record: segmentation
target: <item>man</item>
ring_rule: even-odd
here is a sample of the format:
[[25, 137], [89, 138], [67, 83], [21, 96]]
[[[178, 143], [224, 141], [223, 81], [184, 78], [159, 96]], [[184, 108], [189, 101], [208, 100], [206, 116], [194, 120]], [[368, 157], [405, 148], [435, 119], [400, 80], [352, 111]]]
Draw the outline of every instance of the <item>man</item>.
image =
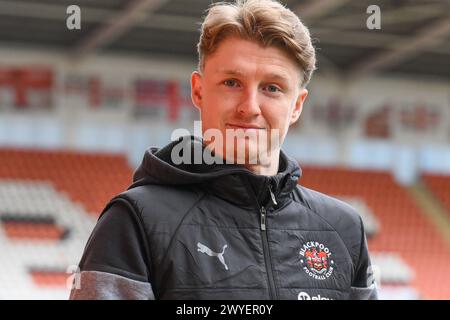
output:
[[[192, 100], [201, 112], [203, 139], [184, 137], [159, 150], [155, 148], [149, 149], [134, 176], [134, 183], [124, 192], [111, 200], [104, 210], [88, 242], [80, 263], [81, 275], [79, 286], [71, 291], [71, 299], [376, 299], [377, 295], [370, 271], [370, 262], [361, 218], [351, 207], [340, 201], [298, 185], [301, 170], [296, 161], [288, 157], [280, 148], [290, 125], [298, 121], [307, 93], [306, 86], [315, 68], [315, 54], [308, 31], [295, 14], [274, 0], [249, 0], [228, 4], [221, 3], [211, 7], [203, 23], [198, 47], [200, 67], [191, 76]], [[191, 161], [199, 147], [202, 152], [201, 162]], [[207, 154], [216, 161], [206, 162]]]

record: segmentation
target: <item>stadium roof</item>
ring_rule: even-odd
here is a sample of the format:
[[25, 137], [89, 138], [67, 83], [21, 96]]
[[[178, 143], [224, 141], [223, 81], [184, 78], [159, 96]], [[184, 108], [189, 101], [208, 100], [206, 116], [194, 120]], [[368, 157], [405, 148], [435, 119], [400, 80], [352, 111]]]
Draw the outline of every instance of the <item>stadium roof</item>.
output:
[[[212, 0], [19, 0], [0, 0], [0, 46], [7, 47], [42, 48], [61, 49], [69, 55], [75, 55], [81, 58], [100, 52], [133, 53], [148, 56], [163, 56], [192, 61], [196, 60], [196, 44], [199, 33], [199, 21]], [[430, 76], [450, 79], [450, 0], [381, 0], [375, 2], [381, 8], [381, 30], [369, 30], [365, 24], [369, 15], [365, 9], [375, 1], [367, 0], [285, 0], [287, 6], [298, 13], [310, 30], [318, 53], [319, 72], [336, 72], [344, 75], [377, 73], [402, 74], [415, 77]], [[67, 6], [77, 4], [81, 9], [81, 30], [68, 30], [66, 26]]]

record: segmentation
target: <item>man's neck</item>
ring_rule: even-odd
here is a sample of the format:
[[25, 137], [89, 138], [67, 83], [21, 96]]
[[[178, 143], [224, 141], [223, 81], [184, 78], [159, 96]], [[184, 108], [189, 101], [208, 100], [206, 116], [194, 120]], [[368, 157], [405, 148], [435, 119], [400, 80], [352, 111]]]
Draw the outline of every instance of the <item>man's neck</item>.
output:
[[244, 164], [243, 166], [249, 170], [250, 171], [258, 175], [271, 176], [273, 176], [277, 174], [279, 169], [279, 157], [280, 153], [279, 151], [277, 152], [272, 152], [272, 154], [269, 158], [267, 162], [267, 165], [257, 164]]
[[[273, 151], [265, 155], [268, 157], [264, 159], [263, 163], [249, 164], [242, 164], [242, 166], [255, 174], [260, 175], [269, 176], [273, 176], [277, 174], [279, 169], [280, 150], [278, 149], [277, 151]], [[223, 154], [211, 151], [214, 156], [219, 157], [223, 159], [224, 163], [226, 162], [226, 158]], [[209, 148], [209, 144], [204, 144], [204, 148]], [[216, 151], [218, 150], [213, 150]]]

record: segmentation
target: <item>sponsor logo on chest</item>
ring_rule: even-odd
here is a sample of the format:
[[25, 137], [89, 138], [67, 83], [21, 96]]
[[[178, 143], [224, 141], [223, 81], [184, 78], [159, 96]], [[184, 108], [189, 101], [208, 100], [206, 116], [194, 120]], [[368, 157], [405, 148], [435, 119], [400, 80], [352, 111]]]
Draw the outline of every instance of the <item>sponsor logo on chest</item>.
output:
[[333, 299], [322, 296], [319, 294], [316, 296], [311, 296], [306, 292], [300, 292], [298, 295], [298, 300], [333, 300]]

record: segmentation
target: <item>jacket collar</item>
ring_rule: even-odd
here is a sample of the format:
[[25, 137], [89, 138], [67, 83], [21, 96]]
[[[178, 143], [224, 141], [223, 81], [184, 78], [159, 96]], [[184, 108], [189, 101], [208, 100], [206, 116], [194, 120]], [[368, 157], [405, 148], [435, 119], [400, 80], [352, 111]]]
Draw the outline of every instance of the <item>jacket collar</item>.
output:
[[223, 176], [207, 182], [205, 185], [209, 191], [217, 196], [237, 205], [248, 208], [257, 206], [274, 207], [282, 207], [290, 198], [290, 194], [295, 187], [300, 176], [300, 168], [294, 161], [290, 159], [282, 152], [280, 155], [280, 171], [274, 176], [257, 175], [244, 168], [240, 171]]
[[233, 164], [207, 164], [203, 162], [199, 164], [174, 164], [171, 157], [172, 151], [181, 143], [190, 148], [192, 161], [196, 147], [205, 150], [201, 139], [193, 136], [185, 136], [160, 149], [156, 148], [148, 149], [141, 164], [134, 174], [134, 182], [129, 188], [147, 184], [182, 185], [197, 185], [216, 196], [241, 207], [269, 206], [280, 207], [290, 200], [290, 195], [301, 175], [301, 170], [297, 162], [289, 157], [281, 150], [280, 154], [278, 174], [271, 176], [257, 175], [242, 166]]

